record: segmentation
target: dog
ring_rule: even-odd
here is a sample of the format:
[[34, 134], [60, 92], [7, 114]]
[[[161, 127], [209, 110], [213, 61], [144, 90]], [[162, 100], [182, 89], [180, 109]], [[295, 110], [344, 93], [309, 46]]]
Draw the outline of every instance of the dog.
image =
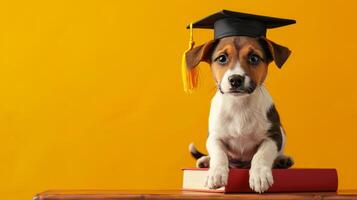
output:
[[264, 84], [268, 71], [268, 66], [273, 60], [280, 69], [291, 53], [289, 49], [273, 42], [264, 37], [230, 36], [208, 42], [192, 49], [186, 53], [186, 61], [189, 68], [193, 68], [201, 62], [206, 62], [210, 64], [213, 77], [217, 85], [217, 91], [212, 99], [209, 117], [209, 132], [206, 144], [208, 155], [204, 155], [195, 148], [191, 143], [189, 149], [193, 157], [197, 159], [196, 167], [209, 167], [206, 182], [206, 187], [213, 189], [219, 188], [227, 184], [229, 168], [249, 168], [249, 184], [251, 189], [259, 193], [266, 192], [273, 183], [272, 168], [289, 168], [294, 164], [291, 157], [284, 155], [284, 148], [286, 140], [285, 132], [281, 124], [278, 112], [269, 93]]

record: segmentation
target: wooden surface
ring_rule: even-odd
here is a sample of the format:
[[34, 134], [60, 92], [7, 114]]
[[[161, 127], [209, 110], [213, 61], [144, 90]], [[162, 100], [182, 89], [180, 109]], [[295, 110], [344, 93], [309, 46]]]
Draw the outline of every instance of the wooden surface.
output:
[[293, 199], [304, 200], [311, 199], [315, 200], [324, 199], [334, 200], [341, 199], [357, 199], [357, 190], [349, 190], [327, 193], [320, 193], [316, 192], [310, 193], [280, 193], [258, 194], [231, 194], [213, 193], [193, 192], [189, 192], [177, 190], [159, 190], [157, 191], [151, 190], [80, 190], [54, 190], [40, 193], [34, 197], [34, 200], [109, 200], [132, 199], [142, 200], [147, 199], [157, 200], [172, 199], [176, 200], [180, 199], [191, 200], [210, 200], [212, 199], [229, 200], [245, 199], [249, 200], [258, 199], [270, 200]]

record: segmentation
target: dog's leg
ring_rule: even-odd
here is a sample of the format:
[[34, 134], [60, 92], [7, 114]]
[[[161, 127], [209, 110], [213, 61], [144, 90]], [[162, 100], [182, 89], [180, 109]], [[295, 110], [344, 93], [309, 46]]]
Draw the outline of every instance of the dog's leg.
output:
[[229, 165], [228, 158], [226, 154], [224, 145], [219, 139], [212, 137], [213, 134], [208, 137], [206, 145], [207, 147], [208, 152], [210, 156], [210, 167], [208, 173], [208, 175], [206, 181], [206, 186], [211, 189], [215, 189], [226, 185], [227, 183], [229, 169]]
[[270, 139], [265, 139], [260, 145], [256, 153], [253, 157], [251, 164], [251, 168], [249, 172], [249, 180], [250, 188], [255, 191], [261, 193], [266, 191], [273, 183], [272, 168], [274, 161], [278, 155], [278, 153], [277, 146], [275, 142], [269, 138]]

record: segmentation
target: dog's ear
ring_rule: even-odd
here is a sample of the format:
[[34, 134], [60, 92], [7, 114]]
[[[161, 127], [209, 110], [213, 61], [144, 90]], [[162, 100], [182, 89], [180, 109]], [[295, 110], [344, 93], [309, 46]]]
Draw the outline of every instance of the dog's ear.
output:
[[196, 47], [186, 52], [186, 62], [187, 68], [191, 70], [192, 69], [195, 67], [202, 61], [210, 63], [211, 61], [211, 57], [216, 41], [214, 40], [212, 40], [202, 45]]
[[[275, 43], [276, 42], [273, 42], [264, 37], [260, 38], [261, 39], [263, 43], [267, 44], [262, 46], [263, 48], [268, 50], [267, 55], [269, 61], [275, 60], [274, 61], [278, 68], [281, 68], [288, 58], [290, 56], [291, 52], [288, 48]], [[263, 47], [265, 46], [267, 47]]]

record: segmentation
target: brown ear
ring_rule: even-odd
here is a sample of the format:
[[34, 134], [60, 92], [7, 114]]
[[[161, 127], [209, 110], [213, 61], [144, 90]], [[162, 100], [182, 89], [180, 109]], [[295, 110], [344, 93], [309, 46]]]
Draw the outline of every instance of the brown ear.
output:
[[186, 61], [187, 67], [188, 69], [192, 69], [198, 65], [201, 61], [208, 62], [210, 62], [211, 58], [211, 56], [215, 42], [215, 40], [212, 40], [202, 45], [196, 47], [186, 52]]
[[290, 55], [291, 53], [291, 51], [287, 48], [269, 40], [265, 38], [262, 38], [267, 42], [270, 53], [274, 61], [278, 68], [281, 68], [282, 66], [286, 61]]

